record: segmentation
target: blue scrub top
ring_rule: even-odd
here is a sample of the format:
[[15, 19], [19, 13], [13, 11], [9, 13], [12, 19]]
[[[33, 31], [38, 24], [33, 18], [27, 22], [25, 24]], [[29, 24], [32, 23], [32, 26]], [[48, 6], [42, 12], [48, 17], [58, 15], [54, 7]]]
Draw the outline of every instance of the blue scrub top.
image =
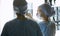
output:
[[53, 22], [49, 21], [50, 22], [40, 22], [38, 23], [40, 27], [41, 31], [43, 35], [44, 36], [55, 36], [55, 28], [56, 30], [55, 25]]

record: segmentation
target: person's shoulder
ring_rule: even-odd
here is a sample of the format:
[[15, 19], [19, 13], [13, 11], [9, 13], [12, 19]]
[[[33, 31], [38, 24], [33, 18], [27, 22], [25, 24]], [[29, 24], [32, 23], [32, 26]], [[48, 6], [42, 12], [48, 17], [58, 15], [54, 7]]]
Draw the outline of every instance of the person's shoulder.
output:
[[37, 24], [37, 22], [33, 20], [28, 19], [28, 22], [32, 23], [33, 25], [33, 23], [36, 24]]
[[5, 26], [8, 26], [17, 21], [15, 20], [17, 19], [12, 19], [14, 20], [11, 20], [5, 23]]
[[37, 22], [33, 20], [29, 20], [28, 24], [29, 22], [28, 26], [29, 25], [33, 28], [37, 30], [39, 29], [40, 30], [39, 26]]
[[38, 27], [38, 23], [37, 22], [33, 20], [29, 20], [29, 24], [33, 26], [34, 27]]

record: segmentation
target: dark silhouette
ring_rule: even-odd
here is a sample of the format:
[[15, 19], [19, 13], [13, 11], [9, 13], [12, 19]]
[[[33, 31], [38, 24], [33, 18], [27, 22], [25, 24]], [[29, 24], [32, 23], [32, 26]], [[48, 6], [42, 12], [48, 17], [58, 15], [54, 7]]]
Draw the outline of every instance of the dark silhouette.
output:
[[37, 23], [35, 21], [25, 18], [24, 14], [25, 14], [26, 11], [25, 11], [27, 8], [27, 2], [24, 0], [14, 0], [13, 5], [14, 10], [17, 16], [17, 18], [12, 20], [12, 21], [7, 22], [4, 27], [2, 32], [1, 36], [42, 36], [42, 34], [40, 28], [39, 28]]

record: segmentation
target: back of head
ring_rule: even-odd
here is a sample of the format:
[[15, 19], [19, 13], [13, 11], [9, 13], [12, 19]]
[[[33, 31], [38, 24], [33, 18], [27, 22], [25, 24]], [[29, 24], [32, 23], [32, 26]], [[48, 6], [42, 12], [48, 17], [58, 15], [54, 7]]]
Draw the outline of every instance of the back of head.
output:
[[27, 5], [27, 2], [24, 0], [14, 0], [13, 5], [14, 6], [23, 6]]
[[22, 15], [26, 13], [24, 12], [27, 8], [27, 2], [24, 0], [14, 0], [13, 2], [13, 6], [15, 13], [21, 14]]
[[49, 4], [45, 3], [41, 5], [37, 8], [40, 8], [47, 17], [50, 17], [55, 14], [55, 11], [54, 10]]

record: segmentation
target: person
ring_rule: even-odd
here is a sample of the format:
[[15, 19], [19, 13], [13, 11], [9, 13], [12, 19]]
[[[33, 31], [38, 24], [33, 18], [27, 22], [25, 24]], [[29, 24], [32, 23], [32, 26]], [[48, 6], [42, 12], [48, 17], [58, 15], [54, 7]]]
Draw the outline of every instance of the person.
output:
[[14, 12], [16, 13], [17, 17], [18, 18], [13, 19], [13, 20], [6, 23], [3, 29], [1, 36], [42, 36], [42, 34], [38, 25], [35, 21], [25, 18], [25, 16], [24, 15], [27, 9], [27, 2], [24, 0], [14, 0], [13, 4]]
[[41, 31], [43, 35], [44, 36], [55, 36], [56, 29], [55, 24], [53, 21], [51, 21], [50, 17], [54, 15], [55, 13], [55, 12], [49, 4], [45, 3], [39, 6], [38, 7], [36, 16], [43, 21], [37, 22], [40, 27]]

